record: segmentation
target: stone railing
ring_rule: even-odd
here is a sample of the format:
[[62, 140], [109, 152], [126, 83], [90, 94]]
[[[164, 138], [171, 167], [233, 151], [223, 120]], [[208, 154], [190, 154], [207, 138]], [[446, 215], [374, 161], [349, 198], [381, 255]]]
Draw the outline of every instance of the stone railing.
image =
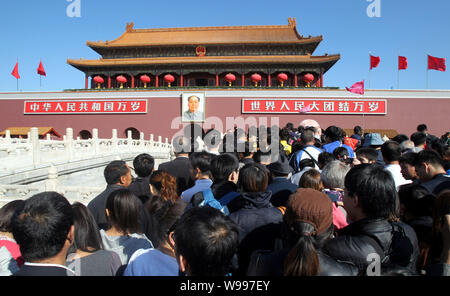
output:
[[[140, 133], [140, 139], [133, 140], [129, 131], [127, 138], [123, 139], [117, 137], [117, 130], [113, 129], [111, 139], [98, 139], [98, 129], [92, 129], [92, 138], [87, 140], [73, 139], [73, 130], [68, 128], [63, 140], [51, 140], [49, 136], [45, 139], [39, 139], [38, 128], [31, 128], [28, 138], [24, 139], [11, 138], [8, 130], [5, 137], [0, 139], [0, 206], [6, 202], [16, 199], [25, 199], [36, 193], [46, 191], [56, 191], [65, 195], [68, 199], [83, 202], [88, 201], [102, 191], [105, 187], [86, 187], [84, 183], [79, 186], [63, 186], [58, 183], [58, 176], [70, 174], [95, 168], [103, 167], [113, 160], [120, 159], [131, 162], [139, 153], [148, 153], [155, 158], [155, 167], [164, 162], [169, 161], [173, 157], [172, 148], [167, 139], [163, 142], [161, 136], [155, 141], [153, 134], [148, 141], [144, 139], [144, 134]], [[36, 183], [44, 180], [45, 185]]]
[[51, 166], [48, 170], [48, 179], [42, 184], [18, 185], [0, 185], [0, 208], [8, 202], [19, 199], [26, 199], [35, 194], [46, 191], [55, 191], [65, 196], [71, 203], [80, 202], [86, 205], [96, 196], [104, 190], [106, 186], [91, 187], [83, 186], [62, 186], [58, 180], [58, 172], [55, 166]]

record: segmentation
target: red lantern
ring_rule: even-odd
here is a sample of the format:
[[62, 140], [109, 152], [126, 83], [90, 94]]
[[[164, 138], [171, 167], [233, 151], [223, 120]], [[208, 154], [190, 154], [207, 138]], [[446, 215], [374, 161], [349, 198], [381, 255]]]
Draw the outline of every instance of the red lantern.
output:
[[281, 83], [281, 87], [285, 86], [284, 85], [284, 83], [288, 78], [287, 74], [283, 73], [279, 73], [277, 77], [277, 78], [280, 82]]
[[233, 81], [234, 82], [236, 79], [235, 75], [231, 73], [227, 74], [225, 77], [225, 79], [229, 84], [230, 87]]
[[141, 75], [140, 78], [141, 82], [144, 83], [144, 88], [146, 88], [148, 83], [150, 83], [151, 80], [149, 76], [147, 75]]
[[310, 87], [310, 83], [314, 80], [314, 75], [313, 75], [309, 73], [307, 75], [306, 73], [303, 77], [303, 81], [307, 83], [307, 87]]
[[255, 87], [259, 86], [258, 85], [258, 82], [260, 82], [262, 78], [261, 79], [261, 75], [260, 75], [256, 73], [252, 75], [251, 76], [252, 83], [253, 82], [255, 83]]
[[95, 83], [97, 83], [97, 87], [98, 89], [102, 88], [99, 86], [104, 83], [104, 79], [100, 76], [95, 76], [93, 80], [94, 80]]
[[120, 88], [123, 88], [123, 84], [126, 83], [127, 83], [127, 81], [126, 77], [125, 77], [122, 75], [121, 75], [117, 77], [116, 80], [119, 84], [120, 82]]
[[172, 84], [175, 80], [174, 76], [170, 74], [166, 74], [164, 77], [164, 80], [168, 83], [168, 87], [171, 87], [171, 82]]

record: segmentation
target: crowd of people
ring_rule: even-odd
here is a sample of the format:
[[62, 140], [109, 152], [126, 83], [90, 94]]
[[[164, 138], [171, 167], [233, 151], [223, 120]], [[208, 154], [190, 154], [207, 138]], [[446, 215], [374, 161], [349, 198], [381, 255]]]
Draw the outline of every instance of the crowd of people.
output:
[[108, 187], [86, 206], [80, 203], [71, 204], [64, 196], [56, 192], [42, 192], [27, 199], [10, 202], [0, 209], [0, 274], [17, 276], [70, 275], [93, 276], [291, 276], [450, 275], [450, 132], [439, 138], [428, 133], [426, 124], [419, 125], [416, 132], [409, 136], [401, 134], [389, 139], [377, 133], [366, 133], [358, 125], [349, 137], [340, 126], [330, 126], [323, 130], [314, 120], [305, 120], [296, 129], [291, 122], [274, 134], [273, 127], [250, 127], [247, 131], [237, 128], [223, 135], [215, 129], [204, 131], [199, 125], [192, 125], [184, 134], [173, 139], [175, 158], [155, 168], [154, 158], [146, 153], [136, 156], [131, 167], [125, 161], [114, 160], [105, 167], [104, 177]]

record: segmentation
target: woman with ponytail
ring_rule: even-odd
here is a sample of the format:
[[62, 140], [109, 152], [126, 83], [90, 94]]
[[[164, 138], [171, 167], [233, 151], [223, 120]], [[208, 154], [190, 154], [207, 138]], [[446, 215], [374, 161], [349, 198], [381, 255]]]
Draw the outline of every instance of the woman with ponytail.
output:
[[333, 212], [332, 203], [326, 194], [310, 188], [301, 188], [289, 197], [286, 208], [286, 212], [283, 218], [283, 223], [281, 231], [281, 236], [283, 239], [280, 250], [273, 252], [268, 252], [259, 250], [253, 253], [247, 275], [268, 276], [328, 276], [335, 275], [340, 276], [353, 275], [357, 275], [357, 268], [350, 263], [339, 262], [321, 252], [322, 245], [333, 237]]

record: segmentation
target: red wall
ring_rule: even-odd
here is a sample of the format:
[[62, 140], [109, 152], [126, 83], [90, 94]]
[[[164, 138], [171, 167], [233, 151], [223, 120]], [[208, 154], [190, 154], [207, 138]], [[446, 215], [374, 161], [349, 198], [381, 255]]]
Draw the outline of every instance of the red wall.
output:
[[[146, 140], [152, 132], [155, 136], [155, 140], [159, 136], [171, 138], [182, 127], [177, 124], [173, 130], [171, 124], [172, 120], [181, 114], [181, 101], [179, 97], [153, 98], [149, 94], [147, 114], [114, 114], [94, 115], [90, 114], [70, 115], [24, 115], [24, 101], [29, 99], [0, 99], [0, 130], [4, 130], [9, 126], [52, 126], [59, 134], [64, 134], [67, 127], [73, 128], [75, 137], [84, 129], [91, 131], [93, 127], [99, 129], [99, 138], [110, 138], [112, 129], [117, 128], [119, 137], [125, 137], [124, 130], [133, 127], [145, 133]], [[409, 135], [415, 131], [418, 124], [427, 123], [430, 133], [439, 136], [450, 130], [449, 120], [450, 108], [450, 99], [437, 99], [429, 98], [423, 99], [387, 98], [387, 115], [365, 115], [347, 115], [275, 114], [271, 117], [278, 117], [280, 125], [284, 126], [287, 122], [292, 122], [296, 126], [304, 119], [314, 119], [324, 128], [330, 125], [335, 125], [345, 128], [353, 128], [356, 124], [366, 128], [387, 129], [395, 129], [400, 133]], [[258, 120], [262, 117], [268, 118], [265, 114], [257, 115], [241, 113], [241, 103], [242, 97], [225, 97], [207, 97], [206, 108], [206, 117], [216, 116], [222, 119], [225, 128], [225, 117], [242, 117], [246, 118], [253, 116]], [[123, 98], [130, 98], [129, 94]], [[272, 119], [268, 119], [269, 126]], [[39, 99], [43, 101], [42, 94]]]

